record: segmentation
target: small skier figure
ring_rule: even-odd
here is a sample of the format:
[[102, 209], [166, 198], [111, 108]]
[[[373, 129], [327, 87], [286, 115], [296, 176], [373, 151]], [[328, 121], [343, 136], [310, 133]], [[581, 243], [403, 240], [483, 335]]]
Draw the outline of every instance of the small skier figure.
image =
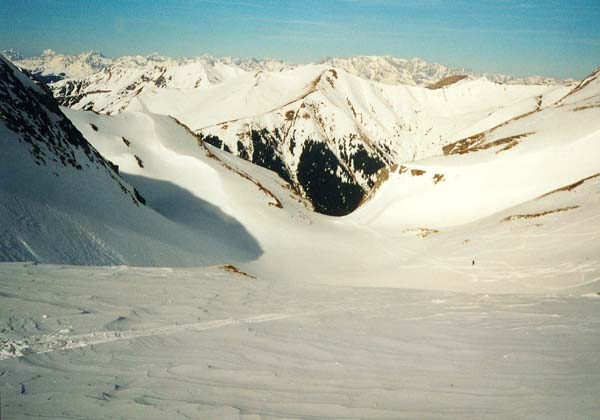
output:
[[475, 264], [475, 262], [473, 259], [472, 261], [472, 266], [476, 265]]

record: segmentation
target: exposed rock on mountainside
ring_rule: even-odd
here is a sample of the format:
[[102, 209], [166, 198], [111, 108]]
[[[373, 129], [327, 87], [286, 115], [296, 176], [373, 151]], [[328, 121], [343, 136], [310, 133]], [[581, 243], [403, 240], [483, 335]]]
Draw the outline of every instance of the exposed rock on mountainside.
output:
[[458, 82], [468, 77], [469, 76], [463, 75], [452, 75], [454, 76], [449, 76], [442, 79], [437, 82], [427, 86], [428, 88], [433, 90], [442, 88]]
[[[255, 258], [261, 252], [256, 243], [235, 220], [180, 188], [158, 180], [137, 179], [153, 199], [151, 204], [124, 178], [118, 167], [102, 156], [63, 113], [46, 87], [19, 70], [0, 55], [0, 261], [32, 261], [57, 264], [113, 265], [199, 265]], [[175, 215], [157, 204], [157, 190], [161, 197], [178, 197], [178, 211]], [[173, 123], [178, 128], [168, 133], [179, 141], [189, 142], [201, 152], [194, 137]], [[189, 219], [182, 217], [183, 207], [194, 216]], [[87, 129], [97, 133], [100, 127], [91, 123]], [[119, 142], [125, 146], [122, 137]], [[142, 166], [141, 160], [135, 164]]]
[[[600, 170], [600, 106], [600, 70], [596, 70], [568, 93], [550, 101], [540, 99], [540, 105], [479, 132], [443, 146], [443, 155], [412, 163], [407, 162], [372, 196], [370, 201], [351, 216], [375, 226], [384, 231], [404, 226], [425, 226], [438, 229], [482, 220], [515, 222], [540, 218], [557, 218], [559, 214], [583, 212], [573, 218], [587, 221], [596, 211], [598, 191], [597, 176]], [[571, 192], [585, 184], [589, 190], [575, 201]], [[443, 183], [431, 178], [432, 174], [443, 175]], [[526, 202], [530, 204], [518, 210], [510, 208]], [[414, 171], [419, 171], [423, 176], [414, 177]], [[493, 216], [502, 210], [504, 217]], [[570, 232], [570, 226], [561, 231]]]
[[[345, 215], [354, 210], [378, 181], [382, 172], [401, 162], [441, 154], [445, 144], [473, 135], [525, 112], [531, 112], [566, 93], [568, 89], [561, 85], [543, 85], [525, 86], [501, 85], [463, 73], [457, 74], [443, 66], [418, 60], [402, 60], [389, 57], [358, 57], [328, 60], [326, 65], [291, 66], [275, 61], [216, 59], [209, 57], [175, 60], [159, 56], [144, 57], [121, 57], [89, 77], [63, 80], [50, 85], [57, 100], [63, 106], [106, 114], [139, 111], [175, 116], [208, 143], [275, 172], [298, 193], [312, 202], [317, 211], [331, 215]], [[396, 83], [429, 84], [432, 90], [375, 83], [364, 78]]]
[[[537, 96], [546, 92], [554, 99], [567, 91], [563, 86], [553, 93], [553, 87], [505, 87], [483, 80], [466, 80], [459, 87], [457, 79], [433, 91], [417, 88], [376, 85], [342, 71], [329, 68], [313, 67], [311, 71], [302, 76], [306, 81], [303, 88], [281, 104], [248, 111], [249, 116], [240, 118], [223, 118], [219, 124], [202, 124], [203, 117], [195, 112], [183, 112], [182, 119], [208, 143], [275, 171], [305, 197], [309, 198], [319, 212], [332, 215], [345, 215], [355, 210], [386, 170], [401, 162], [443, 153], [442, 148], [461, 132], [470, 133], [484, 127], [488, 128], [513, 117], [538, 108]], [[280, 84], [263, 77], [252, 82], [251, 95], [259, 95], [271, 85], [273, 89]], [[149, 103], [156, 98], [143, 94], [137, 98], [147, 108], [162, 112]], [[483, 111], [497, 106], [499, 110], [498, 114]], [[240, 95], [238, 99], [241, 104], [250, 100]], [[473, 112], [480, 107], [479, 120]], [[456, 114], [451, 120], [449, 114]]]
[[337, 216], [347, 214], [354, 210], [379, 179], [379, 172], [405, 160], [411, 160], [442, 153], [442, 147], [461, 134], [469, 135], [541, 106], [541, 98], [548, 94], [547, 102], [566, 93], [568, 89], [562, 86], [502, 86], [483, 79], [454, 80], [436, 90], [376, 84], [331, 67], [307, 66], [288, 71], [250, 73], [225, 66], [213, 68], [202, 62], [181, 66], [157, 66], [141, 69], [131, 69], [111, 66], [86, 79], [62, 81], [51, 85], [57, 100], [65, 106], [107, 114], [141, 111], [175, 116], [208, 143], [273, 171], [290, 184], [295, 191], [310, 200], [319, 212]]
[[[81, 171], [84, 165], [88, 167], [93, 166], [103, 169], [120, 187], [124, 193], [129, 194], [136, 204], [144, 203], [144, 199], [135, 191], [122, 182], [118, 176], [118, 169], [109, 162], [105, 161], [65, 116], [60, 110], [47, 87], [43, 84], [34, 82], [6, 61], [0, 55], [0, 119], [7, 129], [17, 134], [15, 138], [20, 142], [27, 144], [34, 161], [38, 165], [56, 165], [69, 166]], [[80, 158], [82, 153], [86, 155], [84, 159]], [[5, 141], [11, 141], [8, 137]]]

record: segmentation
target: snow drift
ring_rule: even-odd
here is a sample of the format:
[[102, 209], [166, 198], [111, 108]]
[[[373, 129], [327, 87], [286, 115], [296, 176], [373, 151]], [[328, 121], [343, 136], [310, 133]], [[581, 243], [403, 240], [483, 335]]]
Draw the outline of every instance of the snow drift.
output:
[[[0, 260], [97, 265], [120, 264], [143, 265], [203, 265], [239, 259], [243, 260], [257, 257], [261, 251], [256, 242], [239, 223], [213, 206], [168, 183], [146, 180], [147, 189], [155, 188], [180, 198], [180, 206], [199, 216], [189, 219], [155, 211], [142, 195], [121, 177], [117, 167], [100, 155], [62, 113], [45, 87], [31, 80], [0, 55], [0, 138], [3, 144], [0, 159]], [[186, 142], [194, 139], [182, 128], [178, 141]]]

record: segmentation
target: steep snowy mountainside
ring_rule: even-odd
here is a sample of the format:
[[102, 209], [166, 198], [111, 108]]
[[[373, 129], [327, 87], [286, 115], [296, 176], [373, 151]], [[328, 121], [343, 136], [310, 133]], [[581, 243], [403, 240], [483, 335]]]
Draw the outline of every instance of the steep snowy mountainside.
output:
[[374, 83], [333, 68], [322, 66], [304, 66], [290, 71], [247, 73], [227, 67], [205, 67], [196, 63], [178, 67], [154, 67], [149, 70], [123, 70], [107, 68], [77, 86], [73, 80], [53, 84], [54, 94], [60, 102], [73, 108], [111, 114], [127, 111], [143, 111], [174, 116], [213, 145], [276, 172], [313, 203], [318, 212], [334, 215], [347, 214], [356, 208], [385, 170], [402, 161], [440, 154], [444, 144], [488, 128], [528, 111], [537, 109], [555, 101], [569, 91], [565, 86], [537, 86], [499, 85], [483, 79], [465, 80], [434, 90], [401, 85], [395, 86]]
[[394, 86], [374, 83], [333, 67], [321, 65], [302, 66], [286, 71], [263, 71], [249, 72], [241, 69], [239, 61], [227, 63], [206, 57], [184, 64], [170, 65], [166, 58], [163, 64], [143, 67], [112, 65], [87, 78], [60, 81], [52, 84], [54, 95], [63, 106], [113, 115], [125, 111], [143, 111], [174, 116], [215, 146], [276, 172], [298, 192], [310, 200], [319, 212], [332, 215], [343, 215], [353, 211], [385, 172], [401, 161], [417, 159], [442, 153], [441, 148], [449, 142], [478, 132], [521, 114], [547, 105], [567, 93], [568, 88], [560, 85], [499, 85], [484, 79], [466, 78], [432, 91], [403, 85]]
[[[256, 258], [261, 251], [257, 243], [240, 224], [214, 206], [190, 196], [185, 190], [165, 183], [159, 186], [187, 199], [185, 205], [206, 216], [204, 220], [193, 219], [186, 224], [186, 219], [155, 211], [133, 187], [122, 178], [116, 166], [102, 157], [63, 114], [44, 85], [37, 84], [0, 56], [0, 138], [2, 150], [0, 156], [0, 261], [35, 261], [49, 263], [99, 265], [125, 264], [138, 265], [200, 265]], [[177, 140], [194, 143], [197, 139], [182, 128]], [[158, 188], [158, 184], [149, 180], [145, 183]]]
[[[150, 206], [174, 220], [185, 224], [206, 217], [194, 207], [189, 208], [179, 195], [161, 187], [165, 182], [219, 209], [223, 216], [241, 223], [264, 253], [274, 250], [288, 252], [294, 246], [301, 248], [311, 234], [329, 223], [327, 218], [313, 212], [311, 204], [290, 188], [288, 184], [272, 172], [211, 146], [189, 132], [173, 118], [144, 112], [125, 112], [111, 116], [64, 108], [64, 112], [101, 153], [119, 166], [125, 178], [143, 194]], [[210, 219], [202, 225], [203, 234], [217, 239], [224, 234], [217, 231], [210, 223], [219, 225], [218, 221]], [[209, 245], [215, 240], [207, 239]], [[234, 236], [229, 239], [239, 241]], [[181, 141], [185, 138], [193, 141]]]
[[576, 104], [574, 111], [582, 111], [587, 109], [600, 108], [600, 68], [598, 68], [583, 80], [566, 95], [557, 102], [559, 106]]
[[[477, 162], [465, 162], [468, 168], [459, 173], [462, 162], [436, 164], [447, 172], [422, 173], [429, 160], [410, 163], [411, 169], [391, 174], [372, 199], [350, 216], [333, 218], [310, 212], [298, 197], [270, 172], [205, 143], [203, 155], [196, 155], [196, 144], [174, 142], [176, 131], [185, 129], [168, 117], [141, 112], [126, 112], [111, 116], [67, 109], [66, 113], [98, 149], [128, 173], [127, 178], [157, 209], [173, 218], [189, 219], [178, 197], [145, 185], [148, 179], [172, 183], [200, 198], [213, 203], [245, 226], [264, 252], [258, 258], [239, 264], [240, 269], [260, 278], [287, 281], [291, 284], [328, 283], [343, 285], [445, 289], [483, 293], [552, 292], [572, 288], [585, 291], [600, 271], [595, 255], [600, 251], [598, 238], [598, 176], [569, 182], [590, 169], [591, 158], [583, 162], [589, 168], [573, 169], [554, 166], [544, 173], [549, 178], [538, 195], [523, 179], [539, 180], [531, 163], [535, 158], [519, 160], [515, 151], [525, 143], [499, 153], [497, 157], [512, 154], [511, 163], [499, 168], [483, 159]], [[418, 208], [424, 215], [420, 220], [394, 203], [383, 203], [384, 211], [390, 205], [390, 212], [378, 216], [396, 219], [388, 223], [366, 218], [373, 215], [371, 207], [389, 187], [398, 186], [397, 179], [405, 176], [423, 182], [404, 194], [406, 198], [415, 195], [417, 200], [427, 193], [430, 185], [441, 191], [441, 198]], [[554, 140], [543, 154], [536, 150], [524, 151], [526, 155], [536, 154], [540, 161], [553, 165], [569, 148], [582, 150], [566, 155], [568, 162], [585, 154], [596, 156], [589, 143], [569, 140], [571, 147], [555, 147]], [[477, 176], [492, 183], [488, 195], [484, 195], [468, 182]], [[481, 151], [435, 158], [446, 159], [481, 155], [496, 150], [491, 147]], [[434, 224], [431, 215], [442, 214], [447, 207], [449, 223]], [[500, 170], [507, 168], [518, 171], [517, 176], [504, 178], [508, 185], [502, 184]], [[446, 182], [455, 184], [452, 196], [440, 190]], [[490, 203], [496, 193], [501, 197], [492, 210]], [[223, 165], [228, 165], [227, 173], [215, 176]], [[464, 194], [456, 192], [461, 188], [468, 189]]]
[[[361, 209], [351, 216], [354, 220], [378, 229], [395, 231], [420, 227], [435, 229], [474, 221], [556, 190], [579, 182], [600, 172], [600, 108], [598, 104], [600, 85], [597, 70], [561, 100], [552, 105], [525, 113], [499, 125], [444, 146], [444, 156], [428, 158], [421, 161], [404, 163]], [[549, 214], [562, 209], [548, 208]]]
[[[407, 86], [376, 83], [328, 65], [297, 66], [290, 70], [280, 62], [225, 59], [201, 58], [174, 60], [155, 55], [150, 57], [122, 57], [88, 78], [63, 80], [50, 85], [60, 105], [107, 114], [115, 114], [126, 111], [140, 111], [175, 116], [210, 144], [278, 173], [297, 192], [312, 202], [318, 212], [333, 215], [345, 215], [357, 208], [373, 187], [381, 182], [398, 163], [441, 154], [445, 145], [488, 129], [522, 114], [546, 107], [568, 93], [570, 88], [562, 85], [500, 85], [483, 78], [450, 76], [433, 85], [433, 90]], [[350, 71], [372, 78], [395, 69], [405, 69], [411, 78], [419, 72], [421, 85], [438, 79], [451, 72], [439, 65], [432, 66], [421, 60], [398, 61], [389, 57], [358, 57], [329, 63], [348, 68], [347, 63], [354, 63]], [[360, 74], [363, 68], [374, 70], [375, 74]]]
[[[82, 160], [86, 167], [94, 166], [105, 171], [133, 201], [136, 205], [143, 204], [143, 199], [133, 190], [120, 181], [116, 168], [104, 159], [85, 139], [60, 110], [46, 86], [31, 79], [0, 56], [0, 85], [2, 89], [0, 93], [0, 114], [6, 137], [23, 145], [22, 149], [28, 149], [34, 163], [39, 166], [56, 165], [73, 168], [77, 170], [83, 170]], [[6, 144], [7, 149], [16, 144]]]
[[[110, 116], [64, 108], [64, 112], [98, 150], [116, 164], [134, 186], [139, 180], [150, 179], [171, 183], [216, 206], [226, 214], [240, 220], [265, 217], [276, 219], [279, 215], [286, 220], [295, 216], [305, 219], [312, 210], [309, 204], [292, 193], [287, 185], [273, 173], [218, 150], [205, 143], [174, 118], [146, 112], [127, 112]], [[144, 194], [144, 188], [139, 189], [152, 203], [152, 193]], [[176, 209], [179, 205], [174, 201], [170, 205]]]
[[86, 79], [73, 79], [65, 80], [52, 84], [51, 88], [56, 99], [61, 105], [109, 114], [121, 112], [127, 108], [133, 99], [145, 89], [192, 89], [205, 88], [238, 77], [248, 76], [249, 74], [237, 68], [218, 63], [208, 65], [203, 61], [177, 66], [170, 66], [160, 65], [137, 68], [133, 68], [118, 66], [110, 66]]
[[[161, 113], [171, 112], [209, 143], [278, 173], [313, 203], [319, 212], [334, 215], [348, 214], [358, 206], [367, 192], [385, 176], [387, 171], [402, 161], [417, 159], [442, 153], [442, 146], [462, 136], [472, 134], [556, 100], [568, 90], [564, 87], [498, 85], [483, 79], [463, 81], [444, 89], [434, 90], [405, 86], [393, 86], [371, 83], [340, 70], [319, 66], [314, 66], [276, 74], [262, 74], [254, 79], [239, 80], [242, 84], [233, 91], [232, 84], [225, 84], [206, 91], [189, 92], [185, 96], [175, 91], [145, 91], [134, 99], [138, 109], [147, 109]], [[296, 82], [296, 89], [291, 82], [285, 82], [286, 77]]]

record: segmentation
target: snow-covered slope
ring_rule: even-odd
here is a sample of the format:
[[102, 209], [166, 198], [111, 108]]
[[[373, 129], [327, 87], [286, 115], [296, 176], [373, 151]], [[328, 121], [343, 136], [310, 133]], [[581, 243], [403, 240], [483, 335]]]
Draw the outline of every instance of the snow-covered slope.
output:
[[562, 419], [585, 420], [597, 418], [599, 385], [600, 301], [597, 297], [542, 295], [493, 295], [355, 287], [328, 287], [249, 278], [219, 269], [175, 269], [62, 267], [24, 264], [1, 264], [0, 269], [0, 330], [0, 367], [1, 371], [2, 413], [7, 419], [64, 418], [149, 420], [178, 419], [391, 419], [470, 420], [493, 419]]
[[[402, 164], [362, 207], [346, 218], [333, 218], [313, 213], [274, 174], [206, 144], [206, 149], [219, 165], [229, 165], [240, 184], [233, 179], [215, 192], [214, 186], [219, 181], [207, 175], [197, 157], [180, 147], [174, 148], [161, 133], [172, 119], [143, 111], [129, 111], [110, 116], [65, 109], [66, 113], [99, 150], [134, 176], [128, 178], [152, 204], [157, 191], [145, 189], [138, 176], [165, 180], [188, 190], [195, 196], [213, 203], [242, 223], [264, 251], [258, 258], [242, 264], [241, 269], [259, 277], [295, 283], [326, 283], [365, 286], [403, 287], [503, 293], [575, 290], [589, 291], [595, 287], [600, 265], [594, 256], [599, 252], [597, 178], [587, 178], [598, 171], [596, 143], [582, 131], [571, 130], [571, 124], [582, 126], [583, 119], [568, 119], [590, 109], [574, 111], [582, 103], [570, 106], [554, 106], [537, 111], [502, 126], [506, 127], [531, 118], [539, 133], [530, 148], [525, 137], [493, 143], [489, 148]], [[557, 129], [540, 118], [547, 113], [576, 137], [556, 138]], [[240, 193], [246, 182], [258, 195]], [[564, 190], [540, 197], [560, 187]]]
[[[176, 60], [157, 55], [123, 57], [110, 61], [95, 60], [102, 69], [87, 77], [62, 80], [51, 84], [54, 96], [61, 105], [110, 115], [128, 111], [137, 111], [174, 116], [198, 134], [208, 143], [278, 173], [297, 193], [310, 200], [318, 212], [331, 215], [345, 215], [357, 208], [369, 192], [400, 162], [439, 155], [446, 144], [482, 131], [522, 114], [548, 105], [567, 93], [569, 89], [555, 80], [519, 80], [529, 85], [497, 84], [489, 80], [510, 81], [507, 77], [477, 78], [474, 74], [419, 60], [404, 60], [391, 57], [358, 57], [325, 60], [321, 65], [292, 66], [276, 60], [216, 59], [208, 56]], [[41, 62], [87, 62], [83, 59], [47, 53]], [[431, 89], [410, 87], [409, 84], [430, 85]], [[17, 60], [31, 67], [33, 63]]]
[[[186, 191], [171, 184], [151, 179], [143, 180], [147, 189], [156, 188], [179, 199], [179, 213], [173, 214], [161, 208], [157, 211], [119, 175], [118, 168], [101, 156], [63, 114], [45, 87], [34, 82], [0, 56], [0, 136], [2, 151], [0, 158], [0, 261], [23, 260], [56, 263], [104, 265], [111, 264], [153, 265], [195, 265], [255, 258], [262, 252], [256, 242], [240, 224], [214, 206], [200, 200]], [[177, 128], [170, 132], [171, 141], [195, 144], [196, 139], [183, 128], [174, 123]], [[186, 218], [186, 211], [194, 215]]]
[[547, 105], [569, 92], [565, 86], [539, 85], [499, 85], [483, 79], [465, 79], [434, 90], [401, 85], [393, 86], [370, 82], [338, 69], [321, 65], [303, 66], [290, 71], [250, 73], [224, 64], [197, 62], [173, 67], [159, 66], [141, 69], [110, 67], [84, 80], [59, 82], [51, 85], [60, 104], [74, 108], [112, 114], [128, 111], [143, 111], [174, 116], [213, 145], [276, 172], [298, 192], [311, 201], [319, 212], [334, 215], [348, 214], [358, 206], [365, 195], [397, 163], [439, 154], [446, 143], [491, 127], [516, 116]]
[[292, 219], [296, 216], [305, 217], [310, 211], [310, 204], [291, 192], [288, 185], [271, 172], [225, 153], [206, 144], [176, 120], [171, 117], [143, 112], [127, 112], [112, 116], [63, 108], [64, 112], [98, 150], [116, 164], [124, 175], [147, 199], [149, 204], [159, 208], [166, 206], [166, 211], [181, 214], [188, 210], [177, 201], [178, 197], [165, 197], [159, 189], [152, 189], [151, 180], [172, 184], [217, 207], [222, 212], [249, 226], [261, 226], [270, 230], [269, 220]]
[[443, 89], [433, 90], [404, 86], [391, 86], [373, 83], [336, 69], [311, 65], [288, 72], [244, 76], [205, 90], [146, 89], [133, 99], [128, 108], [174, 115], [211, 144], [276, 172], [299, 192], [311, 200], [319, 212], [335, 215], [347, 214], [357, 207], [366, 193], [385, 176], [385, 172], [400, 162], [440, 154], [445, 144], [552, 102], [568, 91], [563, 87], [498, 85], [483, 79], [462, 81]]
[[54, 96], [61, 105], [110, 114], [121, 112], [126, 109], [133, 99], [145, 89], [202, 89], [219, 84], [236, 77], [249, 75], [250, 74], [235, 67], [216, 62], [203, 61], [171, 66], [159, 65], [140, 67], [132, 67], [115, 65], [107, 67], [87, 78], [60, 81], [51, 85]]
[[[458, 274], [469, 264], [473, 252], [480, 253], [482, 248], [461, 248], [450, 261], [446, 244], [485, 238], [487, 230], [521, 243], [530, 234], [528, 226], [519, 226], [509, 215], [529, 215], [527, 206], [504, 215], [498, 220], [486, 219], [515, 206], [526, 206], [541, 195], [599, 173], [596, 156], [598, 83], [596, 73], [572, 90], [563, 87], [500, 85], [484, 80], [464, 79], [435, 90], [414, 87], [377, 84], [325, 66], [308, 66], [284, 72], [252, 74], [240, 72], [220, 83], [203, 87], [174, 88], [147, 86], [128, 102], [124, 111], [110, 116], [67, 108], [63, 110], [81, 132], [105, 157], [118, 164], [126, 180], [137, 188], [152, 208], [175, 225], [197, 226], [189, 232], [200, 243], [221, 240], [227, 245], [236, 236], [217, 223], [222, 218], [240, 224], [255, 243], [255, 249], [234, 241], [243, 250], [261, 250], [245, 254], [245, 269], [265, 277], [351, 283], [376, 271], [372, 284], [396, 284], [399, 271], [407, 274], [399, 284], [420, 287], [469, 289]], [[549, 206], [541, 217], [576, 224], [583, 213]], [[350, 204], [365, 203], [347, 218], [332, 218], [312, 213], [305, 197], [322, 213], [348, 211]], [[548, 253], [542, 242], [560, 243], [561, 237], [548, 222], [548, 230], [535, 246]], [[565, 268], [564, 284], [574, 284], [571, 276], [576, 267]], [[586, 206], [595, 211], [594, 196], [585, 191]], [[434, 278], [428, 265], [429, 257], [439, 261]], [[360, 199], [351, 203], [351, 188], [360, 188]], [[172, 73], [172, 81], [188, 81], [188, 76]], [[195, 211], [194, 199], [205, 204], [199, 216]], [[564, 253], [562, 263], [574, 260], [573, 255]], [[530, 287], [524, 282], [504, 291]], [[518, 260], [521, 256], [510, 254], [506, 260]], [[504, 287], [501, 282], [483, 287]], [[226, 151], [242, 155], [249, 163]], [[534, 282], [535, 270], [527, 274]], [[167, 115], [172, 113], [183, 125]]]
[[[167, 418], [449, 418], [593, 418], [598, 411], [600, 315], [600, 68], [574, 88], [500, 85], [482, 79], [452, 78], [431, 89], [373, 83], [329, 66], [308, 66], [280, 72], [249, 72], [197, 65], [149, 67], [145, 70], [95, 74], [112, 91], [87, 95], [105, 114], [57, 106], [48, 91], [0, 57], [0, 370], [3, 414], [15, 419], [37, 417], [162, 419]], [[310, 199], [324, 212], [349, 204], [342, 185], [362, 189], [362, 206], [345, 218], [312, 213]], [[73, 264], [138, 265], [146, 267], [83, 267], [5, 262], [14, 260]], [[213, 267], [175, 268], [209, 264]]]
[[444, 155], [401, 165], [369, 202], [353, 215], [357, 221], [385, 230], [418, 227], [436, 228], [475, 221], [499, 211], [536, 198], [550, 191], [570, 185], [600, 172], [600, 90], [599, 71], [596, 71], [564, 97], [553, 104], [523, 114], [489, 129], [447, 145], [443, 149]]

